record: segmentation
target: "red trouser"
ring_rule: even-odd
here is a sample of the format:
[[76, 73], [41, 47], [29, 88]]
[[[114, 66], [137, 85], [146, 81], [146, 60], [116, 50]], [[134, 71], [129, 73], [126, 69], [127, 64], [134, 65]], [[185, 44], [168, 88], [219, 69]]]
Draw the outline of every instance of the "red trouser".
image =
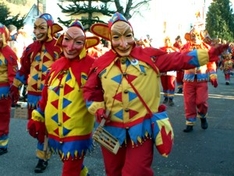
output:
[[63, 161], [63, 165], [62, 176], [80, 176], [80, 174], [83, 164], [84, 157], [77, 159], [71, 159], [71, 158], [67, 160], [61, 160]]
[[28, 108], [28, 119], [31, 119], [32, 117], [32, 111], [35, 109]]
[[177, 88], [182, 88], [183, 87], [183, 83], [184, 71], [177, 71], [176, 80], [177, 84]]
[[112, 153], [103, 147], [101, 147], [104, 160], [105, 170], [106, 168], [106, 175], [109, 176], [141, 176], [145, 175], [146, 176], [153, 176], [153, 170], [152, 172], [151, 166], [153, 159], [153, 147], [154, 147], [152, 139], [145, 140], [143, 144], [133, 148], [130, 140], [128, 138], [127, 142], [127, 146], [125, 147], [126, 146], [121, 147], [116, 155]]
[[224, 73], [225, 77], [225, 81], [229, 81], [228, 82], [230, 81], [230, 76], [231, 78], [230, 73]]
[[184, 82], [183, 86], [184, 94], [184, 103], [185, 111], [186, 123], [189, 122], [194, 123], [198, 114], [202, 116], [204, 116], [207, 114], [208, 108], [208, 102], [207, 104], [208, 98], [208, 87], [207, 82], [197, 82], [197, 80], [194, 80], [194, 82]]
[[175, 76], [165, 75], [161, 75], [161, 82], [163, 90], [164, 96], [165, 97], [174, 97], [175, 87], [175, 78], [176, 80]]
[[3, 135], [8, 135], [9, 131], [10, 120], [11, 106], [11, 99], [9, 98], [1, 98], [0, 101], [0, 138]]

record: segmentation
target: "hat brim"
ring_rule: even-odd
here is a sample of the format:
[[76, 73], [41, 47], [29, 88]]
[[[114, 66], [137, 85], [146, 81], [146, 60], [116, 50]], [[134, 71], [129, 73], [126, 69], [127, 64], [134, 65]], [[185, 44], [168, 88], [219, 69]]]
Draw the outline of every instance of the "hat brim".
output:
[[63, 30], [63, 28], [58, 24], [54, 23], [52, 26], [52, 33], [54, 34]]
[[96, 35], [106, 40], [109, 40], [110, 42], [110, 35], [108, 25], [104, 23], [95, 23], [97, 24], [93, 24], [90, 29], [91, 32]]
[[191, 34], [189, 33], [185, 33], [185, 37], [184, 35], [185, 40], [190, 41], [191, 41]]
[[86, 41], [85, 48], [87, 49], [95, 46], [99, 44], [100, 43], [100, 39], [98, 37], [94, 36], [90, 37], [86, 37]]

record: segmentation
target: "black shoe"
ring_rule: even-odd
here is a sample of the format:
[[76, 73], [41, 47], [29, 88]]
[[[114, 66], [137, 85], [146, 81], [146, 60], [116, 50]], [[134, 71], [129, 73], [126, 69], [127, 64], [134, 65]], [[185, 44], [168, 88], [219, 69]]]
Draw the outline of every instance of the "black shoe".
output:
[[180, 87], [177, 92], [178, 93], [183, 93], [183, 91]]
[[182, 131], [185, 132], [187, 133], [193, 131], [193, 126], [186, 125], [188, 126], [185, 127], [187, 128]]
[[226, 85], [229, 85], [231, 83], [227, 82], [226, 81]]
[[168, 102], [168, 98], [164, 98], [163, 104], [166, 104]]
[[200, 118], [201, 122], [201, 128], [203, 129], [207, 129], [208, 128], [208, 124], [206, 118]]
[[171, 106], [175, 105], [174, 104], [173, 100], [171, 99], [169, 99], [168, 105]]
[[0, 148], [0, 155], [6, 154], [8, 152], [7, 148]]
[[47, 168], [48, 164], [48, 162], [41, 159], [39, 159], [37, 164], [34, 170], [35, 173], [41, 173]]

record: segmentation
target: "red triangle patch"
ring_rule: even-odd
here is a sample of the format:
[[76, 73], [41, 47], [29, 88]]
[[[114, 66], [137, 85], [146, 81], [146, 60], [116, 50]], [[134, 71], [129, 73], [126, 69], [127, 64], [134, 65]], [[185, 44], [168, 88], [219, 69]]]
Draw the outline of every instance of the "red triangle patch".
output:
[[66, 115], [68, 114], [64, 113], [63, 114], [63, 122], [65, 122], [70, 119], [70, 117]]
[[42, 75], [42, 76], [41, 80], [45, 80], [46, 76], [47, 75]]
[[50, 61], [50, 59], [46, 57], [43, 58], [43, 63], [48, 62], [46, 61]]
[[129, 112], [129, 117], [130, 119], [133, 118], [137, 113], [138, 115], [138, 112], [130, 109]]
[[64, 95], [65, 95], [69, 93], [75, 89], [71, 87], [67, 84], [65, 84], [64, 91]]
[[37, 65], [34, 67], [38, 72], [39, 70], [39, 65]]
[[54, 100], [56, 101], [52, 101], [51, 103], [57, 110], [58, 106], [58, 100]]
[[57, 127], [54, 131], [54, 134], [55, 132], [58, 136], [59, 135], [59, 131]]
[[127, 77], [127, 79], [131, 82], [135, 79], [136, 79], [137, 76], [128, 74]]
[[117, 94], [113, 97], [113, 98], [121, 102], [122, 102], [122, 92], [121, 92]]
[[37, 90], [38, 86], [37, 88], [37, 82], [35, 85], [34, 83], [31, 87], [35, 90]]

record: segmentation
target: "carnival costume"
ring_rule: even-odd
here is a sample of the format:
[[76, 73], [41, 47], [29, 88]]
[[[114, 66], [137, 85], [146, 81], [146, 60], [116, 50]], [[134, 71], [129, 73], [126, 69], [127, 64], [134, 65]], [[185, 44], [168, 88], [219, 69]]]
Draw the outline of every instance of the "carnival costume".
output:
[[[59, 58], [62, 52], [61, 48], [55, 45], [56, 41], [57, 41], [54, 37], [55, 34], [63, 29], [59, 25], [53, 22], [53, 17], [49, 14], [46, 13], [39, 16], [37, 20], [43, 20], [39, 25], [35, 23], [34, 31], [39, 30], [40, 25], [46, 25], [48, 29], [47, 30], [47, 35], [44, 40], [37, 40], [33, 42], [33, 43], [26, 47], [20, 60], [21, 62], [21, 67], [17, 73], [12, 86], [11, 87], [11, 93], [15, 104], [19, 99], [19, 88], [23, 85], [27, 85], [27, 97], [28, 119], [30, 119], [32, 114], [32, 110], [36, 108], [41, 97], [41, 93], [44, 86], [45, 78], [49, 68], [53, 62]], [[46, 156], [43, 150], [44, 145], [38, 141], [36, 155], [39, 160], [38, 164], [43, 167], [36, 167], [34, 172], [42, 172], [46, 167], [48, 163], [43, 161], [51, 156], [49, 154]], [[46, 24], [43, 22], [46, 21]]]
[[[158, 110], [160, 102], [160, 72], [165, 72], [171, 70], [187, 69], [206, 64], [208, 61], [213, 59], [217, 60], [216, 53], [221, 51], [215, 50], [209, 52], [202, 50], [196, 50], [182, 54], [177, 52], [167, 54], [167, 53], [161, 50], [150, 47], [144, 48], [137, 46], [133, 43], [131, 51], [128, 50], [131, 44], [127, 40], [134, 41], [132, 28], [129, 22], [121, 14], [117, 12], [112, 17], [108, 24], [102, 24], [98, 23], [91, 26], [91, 32], [107, 40], [111, 40], [112, 49], [107, 52], [95, 61], [90, 74], [84, 88], [84, 95], [87, 102], [88, 109], [91, 113], [96, 115], [98, 123], [103, 118], [107, 119], [104, 129], [116, 138], [122, 146], [116, 154], [112, 153], [105, 148], [101, 147], [104, 160], [106, 176], [125, 176], [129, 175], [140, 176], [145, 175], [152, 176], [154, 171], [150, 168], [153, 160], [153, 147], [154, 141], [152, 133], [152, 125], [155, 116], [167, 116], [165, 111]], [[119, 50], [112, 44], [119, 39], [125, 44], [119, 44], [127, 47]], [[164, 141], [161, 145], [168, 146], [170, 141]], [[166, 135], [173, 135], [173, 131], [166, 131]], [[126, 32], [126, 36], [124, 30], [120, 29], [124, 25]], [[127, 52], [126, 57], [122, 52]], [[111, 113], [106, 115], [107, 110]], [[164, 134], [160, 137], [164, 138]], [[218, 48], [222, 51], [224, 49]]]
[[[184, 71], [182, 70], [178, 70], [176, 74], [176, 82], [178, 90], [177, 93], [183, 93], [183, 81]], [[182, 47], [182, 43], [181, 38], [180, 36], [177, 36], [175, 40], [176, 40], [174, 44], [172, 45], [180, 51]]]
[[[67, 58], [64, 50], [64, 56], [52, 64], [51, 69], [46, 78], [46, 82], [42, 92], [42, 96], [37, 109], [32, 112], [32, 118], [28, 124], [29, 134], [41, 141], [44, 141], [45, 131], [47, 131], [49, 148], [54, 152], [59, 154], [61, 159], [63, 162], [63, 169], [62, 176], [69, 176], [86, 175], [86, 172], [82, 168], [83, 159], [86, 153], [92, 146], [92, 140], [91, 136], [94, 125], [94, 116], [89, 113], [86, 107], [85, 101], [84, 101], [82, 88], [86, 82], [88, 74], [93, 63], [94, 59], [87, 54], [87, 49], [96, 45], [100, 42], [98, 37], [86, 37], [85, 42], [81, 49], [70, 49], [71, 54], [75, 50], [81, 54], [71, 59]], [[75, 45], [79, 41], [74, 41], [75, 44], [64, 45], [62, 41], [69, 41], [69, 35], [64, 34], [60, 36], [56, 45], [62, 46], [63, 48]], [[69, 26], [68, 30], [73, 27], [78, 28], [84, 32], [82, 24], [76, 20]]]
[[0, 23], [0, 96], [0, 148], [0, 155], [7, 153], [8, 149], [9, 135], [9, 130], [11, 111], [11, 104], [12, 102], [10, 96], [10, 92], [9, 90], [18, 69], [17, 61], [17, 57], [14, 51], [7, 44], [8, 39], [9, 41], [9, 33], [8, 29], [4, 25]]
[[225, 82], [226, 85], [229, 85], [230, 83], [231, 74], [232, 76], [234, 73], [234, 59], [232, 57], [232, 53], [229, 52], [229, 51], [225, 51], [227, 52], [222, 53], [222, 59], [220, 67], [220, 70], [222, 70], [224, 74]]
[[[169, 72], [161, 73], [161, 83], [163, 90], [164, 95], [164, 99], [163, 103], [166, 104], [168, 103], [169, 106], [173, 106], [174, 105], [174, 101], [175, 87], [176, 76], [177, 72], [175, 71], [167, 71]], [[168, 53], [175, 52], [175, 51], [179, 51], [178, 49], [172, 46], [171, 45], [170, 38], [166, 37], [164, 41], [165, 45], [166, 46], [161, 47], [160, 49]]]
[[[197, 117], [201, 119], [201, 129], [207, 129], [208, 127], [207, 118], [206, 120], [208, 109], [208, 84], [209, 80], [213, 86], [216, 87], [218, 86], [217, 80], [216, 67], [216, 62], [209, 62], [205, 65], [201, 66], [195, 68], [184, 70], [183, 88], [184, 94], [184, 106], [186, 122], [186, 129], [184, 129], [184, 132], [191, 132], [196, 121]], [[190, 32], [185, 34], [185, 37], [188, 42], [183, 46], [182, 52], [192, 51], [195, 49], [204, 49], [208, 51], [211, 47], [209, 45], [202, 41], [203, 38], [201, 34], [201, 30], [194, 28]]]

